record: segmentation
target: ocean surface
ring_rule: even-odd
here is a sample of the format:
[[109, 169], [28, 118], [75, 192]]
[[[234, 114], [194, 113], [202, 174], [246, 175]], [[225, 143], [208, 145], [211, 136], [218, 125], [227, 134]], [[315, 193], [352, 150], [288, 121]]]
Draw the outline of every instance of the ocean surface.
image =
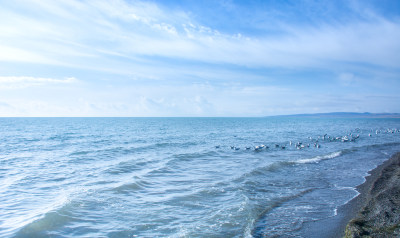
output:
[[292, 118], [275, 117], [271, 118], [0, 118], [0, 237], [308, 237], [305, 227], [323, 221], [334, 229], [337, 224], [337, 209], [357, 195], [355, 187], [364, 182], [368, 171], [379, 165], [400, 149], [400, 119], [360, 119]]

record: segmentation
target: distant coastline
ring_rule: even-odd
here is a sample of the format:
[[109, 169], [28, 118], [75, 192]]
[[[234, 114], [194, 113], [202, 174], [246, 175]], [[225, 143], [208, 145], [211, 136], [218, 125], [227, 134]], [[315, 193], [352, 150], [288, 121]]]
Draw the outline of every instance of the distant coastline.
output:
[[332, 112], [330, 113], [324, 113], [304, 114], [299, 114], [285, 115], [267, 116], [270, 117], [293, 117], [312, 118], [400, 118], [400, 113], [371, 113], [367, 112], [363, 113], [349, 112]]

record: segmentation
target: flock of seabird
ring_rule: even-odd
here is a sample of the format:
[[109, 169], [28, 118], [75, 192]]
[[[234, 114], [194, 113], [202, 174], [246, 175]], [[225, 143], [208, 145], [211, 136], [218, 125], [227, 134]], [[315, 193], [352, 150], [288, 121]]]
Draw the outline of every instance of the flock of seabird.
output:
[[[317, 138], [308, 137], [309, 141], [304, 143], [302, 142], [295, 142], [289, 141], [289, 146], [293, 146], [299, 150], [306, 148], [312, 147], [319, 148], [321, 147], [320, 140], [327, 142], [344, 142], [342, 143], [351, 142], [356, 142], [360, 138], [360, 134], [349, 133], [349, 134], [342, 136], [337, 137], [329, 136], [327, 133], [322, 136], [318, 136]], [[257, 152], [271, 148], [267, 145], [262, 144], [261, 145], [251, 146], [247, 146], [243, 148], [246, 150], [252, 150]], [[396, 129], [376, 130], [371, 130], [371, 133], [368, 134], [369, 137], [371, 137], [373, 132], [377, 135], [381, 133], [400, 133], [400, 129], [394, 128]], [[287, 147], [287, 143], [282, 144], [273, 144], [272, 148], [285, 150]], [[242, 148], [235, 146], [230, 146], [230, 149], [238, 151]], [[218, 149], [222, 146], [218, 145], [214, 147]], [[355, 131], [360, 132], [361, 130], [357, 128]]]

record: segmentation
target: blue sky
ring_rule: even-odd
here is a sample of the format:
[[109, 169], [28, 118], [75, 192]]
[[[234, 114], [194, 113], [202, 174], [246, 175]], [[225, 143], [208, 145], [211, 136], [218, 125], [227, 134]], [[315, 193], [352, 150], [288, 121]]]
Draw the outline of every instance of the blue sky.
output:
[[262, 116], [288, 114], [349, 111], [360, 112], [400, 112], [400, 1], [395, 0], [365, 1], [321, 1], [302, 0], [293, 1], [263, 0], [238, 1], [228, 0], [220, 1], [168, 0], [164, 1], [106, 0], [58, 0], [0, 1], [0, 116]]

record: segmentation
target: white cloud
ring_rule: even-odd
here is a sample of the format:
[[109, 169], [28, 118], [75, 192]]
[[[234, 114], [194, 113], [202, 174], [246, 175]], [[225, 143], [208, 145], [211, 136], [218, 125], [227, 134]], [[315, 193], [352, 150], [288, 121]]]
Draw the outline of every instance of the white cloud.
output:
[[[232, 64], [254, 67], [327, 67], [334, 62], [355, 62], [396, 67], [400, 67], [400, 45], [397, 41], [400, 37], [400, 23], [377, 18], [370, 22], [350, 22], [344, 25], [322, 25], [318, 27], [303, 27], [291, 26], [282, 30], [287, 33], [273, 37], [243, 36], [222, 34], [216, 29], [197, 24], [183, 12], [167, 12], [152, 3], [133, 1], [127, 2], [119, 0], [117, 1], [37, 1], [35, 7], [29, 2], [25, 2], [26, 8], [33, 7], [47, 16], [36, 19], [16, 13], [6, 15], [10, 18], [0, 23], [0, 29], [10, 29], [9, 25], [14, 24], [13, 29], [3, 41], [2, 47], [6, 49], [0, 58], [4, 61], [36, 61], [49, 62], [49, 58], [56, 62], [82, 67], [79, 61], [95, 62], [100, 70], [106, 63], [105, 56], [98, 53], [107, 51], [128, 57], [157, 56], [215, 63]], [[10, 52], [14, 49], [22, 52]]]
[[30, 62], [41, 63], [48, 64], [53, 62], [49, 59], [41, 55], [27, 49], [5, 46], [0, 45], [0, 53], [1, 51], [0, 57], [0, 61], [17, 62]]
[[349, 86], [355, 83], [360, 81], [358, 77], [357, 77], [352, 73], [341, 73], [338, 78], [341, 85], [345, 86]]
[[0, 76], [0, 89], [18, 89], [25, 88], [33, 86], [39, 86], [53, 84], [69, 84], [74, 83], [79, 81], [75, 77], [70, 77], [62, 79], [48, 78], [33, 77], [23, 76]]
[[186, 85], [177, 85], [175, 86], [163, 84], [159, 85], [148, 85], [114, 86], [106, 88], [89, 88], [60, 87], [55, 89], [46, 87], [39, 87], [34, 90], [20, 89], [20, 93], [12, 95], [6, 91], [0, 95], [0, 116], [261, 116], [283, 114], [314, 112], [345, 111], [353, 111], [357, 110], [374, 112], [385, 111], [396, 111], [399, 97], [395, 95], [370, 94], [349, 92], [316, 92], [310, 93], [291, 88], [264, 86], [251, 86], [235, 85], [215, 86], [207, 84]]
[[75, 82], [78, 80], [76, 78], [72, 77], [67, 78], [63, 79], [45, 78], [32, 77], [20, 76], [0, 76], [0, 83], [18, 83], [23, 82], [42, 83], [70, 83]]
[[[31, 1], [17, 0], [3, 3], [0, 7], [0, 61], [13, 66], [14, 70], [3, 75], [53, 75], [56, 70], [59, 76], [54, 78], [22, 76], [0, 76], [1, 100], [5, 103], [1, 109], [15, 115], [153, 116], [188, 116], [192, 115], [237, 116], [247, 116], [308, 111], [318, 108], [326, 108], [350, 110], [350, 105], [367, 104], [367, 99], [358, 101], [352, 98], [336, 107], [329, 104], [329, 100], [348, 97], [345, 93], [338, 93], [328, 99], [316, 90], [313, 95], [297, 92], [302, 83], [293, 76], [292, 85], [283, 85], [279, 81], [279, 74], [267, 73], [277, 70], [283, 75], [288, 72], [299, 72], [303, 69], [329, 72], [331, 82], [344, 86], [365, 85], [365, 75], [375, 75], [369, 79], [382, 78], [395, 81], [399, 78], [397, 72], [400, 67], [400, 21], [381, 18], [373, 14], [368, 15], [366, 20], [357, 20], [332, 24], [325, 23], [306, 26], [281, 24], [281, 31], [273, 35], [261, 35], [239, 32], [228, 34], [222, 30], [200, 24], [186, 12], [162, 8], [151, 2], [114, 0], [89, 0], [85, 1], [71, 0], [35, 0]], [[4, 94], [5, 89], [25, 89], [34, 86], [44, 94], [30, 92], [18, 95]], [[70, 72], [81, 80], [65, 77], [65, 72]], [[25, 74], [23, 66], [30, 63], [32, 69]], [[46, 68], [45, 73], [38, 72], [30, 73], [40, 67]], [[315, 79], [310, 87], [316, 87], [319, 80]], [[71, 95], [80, 97], [82, 101], [76, 101]], [[77, 87], [74, 82], [86, 82]], [[1, 66], [0, 70], [8, 70], [7, 66]]]

